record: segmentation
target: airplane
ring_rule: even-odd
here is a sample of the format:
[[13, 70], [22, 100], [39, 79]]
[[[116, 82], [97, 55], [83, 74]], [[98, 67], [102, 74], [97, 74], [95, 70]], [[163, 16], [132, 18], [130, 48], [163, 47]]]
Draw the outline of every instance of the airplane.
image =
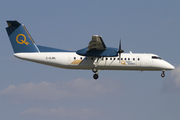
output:
[[162, 71], [161, 77], [165, 77], [165, 71], [167, 70], [171, 70], [175, 69], [175, 67], [169, 63], [162, 59], [157, 55], [156, 54], [144, 53], [132, 53], [130, 50], [130, 53], [122, 53], [125, 51], [121, 49], [121, 39], [119, 44], [119, 48], [115, 48], [107, 47], [103, 41], [102, 37], [98, 35], [93, 35], [91, 40], [88, 45], [88, 47], [75, 51], [71, 51], [54, 48], [38, 45], [36, 45], [33, 39], [27, 30], [24, 24], [22, 24], [15, 20], [9, 20], [11, 21], [7, 21], [8, 26], [6, 29], [8, 35], [14, 52], [14, 56], [20, 59], [47, 65], [56, 67], [60, 68], [71, 69], [79, 69], [90, 70], [94, 73], [93, 77], [95, 80], [98, 79], [99, 75], [98, 74], [100, 70], [124, 70], [147, 71]]

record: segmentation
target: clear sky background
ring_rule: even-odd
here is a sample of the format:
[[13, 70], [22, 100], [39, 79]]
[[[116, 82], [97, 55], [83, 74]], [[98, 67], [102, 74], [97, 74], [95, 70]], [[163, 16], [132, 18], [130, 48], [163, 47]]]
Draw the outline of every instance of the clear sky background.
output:
[[[119, 119], [124, 120], [180, 120], [180, 57], [179, 53], [180, 49], [180, 0], [113, 0], [109, 1], [105, 0], [40, 0], [1, 0], [0, 3], [0, 95], [0, 119], [3, 120], [92, 120], [115, 120]], [[92, 35], [101, 35], [107, 47], [118, 47], [120, 37], [122, 42], [122, 49], [126, 52], [132, 51], [134, 53], [153, 53], [158, 55], [176, 67], [174, 71], [166, 71], [166, 78], [160, 78], [161, 71], [153, 72], [127, 71], [100, 71], [100, 77], [96, 82], [92, 77], [93, 74], [91, 70], [71, 70], [56, 68], [26, 61], [20, 60], [14, 57], [11, 45], [5, 29], [7, 27], [6, 20], [16, 20], [24, 24], [37, 44], [52, 47], [76, 51], [82, 48], [87, 47]]]

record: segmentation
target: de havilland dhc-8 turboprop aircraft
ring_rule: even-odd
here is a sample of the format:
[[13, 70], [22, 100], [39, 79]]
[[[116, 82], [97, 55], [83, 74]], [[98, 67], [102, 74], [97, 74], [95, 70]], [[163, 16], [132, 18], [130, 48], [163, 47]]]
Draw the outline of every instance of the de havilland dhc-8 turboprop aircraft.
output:
[[21, 24], [17, 21], [7, 21], [8, 26], [6, 29], [12, 46], [14, 51], [14, 56], [21, 59], [34, 62], [52, 66], [61, 68], [70, 69], [83, 69], [92, 70], [94, 73], [93, 78], [98, 80], [98, 76], [99, 70], [125, 70], [148, 71], [162, 71], [161, 77], [165, 77], [165, 70], [172, 70], [175, 68], [171, 64], [162, 59], [157, 55], [153, 54], [148, 54], [144, 53], [144, 54], [135, 53], [129, 52], [131, 53], [122, 53], [124, 52], [121, 48], [121, 39], [120, 41], [119, 48], [114, 48], [106, 47], [106, 46], [103, 41], [101, 36], [97, 35], [93, 35], [91, 40], [86, 48], [75, 51], [71, 51], [36, 45], [34, 41], [27, 30], [23, 24]]

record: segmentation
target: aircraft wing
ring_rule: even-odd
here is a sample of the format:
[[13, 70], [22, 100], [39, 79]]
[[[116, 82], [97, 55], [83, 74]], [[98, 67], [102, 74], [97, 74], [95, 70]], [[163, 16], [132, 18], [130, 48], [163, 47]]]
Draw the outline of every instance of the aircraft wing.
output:
[[87, 47], [83, 49], [81, 49], [75, 52], [79, 55], [85, 56], [96, 57], [109, 57], [118, 56], [118, 49], [114, 48], [107, 48], [103, 41], [101, 36], [97, 35], [93, 35], [95, 36], [92, 36], [92, 40], [89, 42], [88, 47]]
[[87, 52], [88, 51], [93, 50], [93, 49], [100, 50], [105, 50], [106, 48], [106, 46], [103, 41], [101, 36], [97, 35], [93, 35], [95, 36], [92, 36], [92, 39], [89, 43]]

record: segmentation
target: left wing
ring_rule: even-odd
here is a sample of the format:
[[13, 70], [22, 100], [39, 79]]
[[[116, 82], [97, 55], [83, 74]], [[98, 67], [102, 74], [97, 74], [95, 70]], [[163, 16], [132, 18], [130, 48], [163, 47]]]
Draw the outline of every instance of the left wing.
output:
[[93, 35], [95, 36], [92, 36], [92, 39], [89, 43], [87, 52], [88, 51], [93, 50], [93, 49], [100, 50], [105, 50], [106, 48], [106, 47], [103, 41], [101, 36], [97, 35]]
[[118, 56], [118, 49], [114, 48], [107, 48], [103, 41], [101, 36], [97, 35], [93, 35], [95, 36], [92, 36], [92, 39], [89, 43], [88, 47], [83, 49], [78, 50], [76, 53], [79, 55], [85, 56], [96, 57], [111, 57]]

